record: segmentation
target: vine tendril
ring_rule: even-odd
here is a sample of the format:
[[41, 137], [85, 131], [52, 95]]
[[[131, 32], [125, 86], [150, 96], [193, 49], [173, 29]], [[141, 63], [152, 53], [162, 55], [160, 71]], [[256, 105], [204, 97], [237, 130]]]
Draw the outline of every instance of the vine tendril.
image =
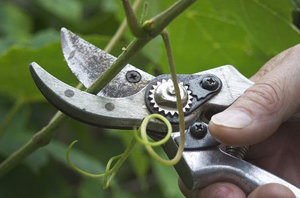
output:
[[[103, 177], [103, 187], [104, 189], [108, 187], [113, 178], [121, 166], [127, 158], [136, 143], [136, 141], [134, 137], [126, 149], [122, 154], [115, 156], [111, 157], [107, 163], [106, 168], [104, 173], [100, 174], [93, 174], [83, 170], [77, 167], [71, 162], [70, 157], [70, 152], [75, 143], [79, 142], [76, 140], [71, 143], [68, 147], [66, 154], [67, 162], [74, 170], [82, 175], [87, 176], [93, 178], [99, 178]], [[116, 162], [112, 167], [112, 165], [115, 160]]]
[[[153, 147], [160, 146], [165, 143], [167, 142], [171, 135], [172, 131], [172, 127], [169, 121], [163, 116], [159, 114], [152, 114], [146, 117], [145, 117], [139, 129], [139, 130], [141, 133], [142, 138], [139, 137], [138, 132], [136, 128], [134, 128], [134, 135], [137, 141], [144, 145], [153, 146]], [[158, 141], [154, 142], [149, 142], [149, 141], [146, 135], [146, 141], [143, 137], [143, 133], [145, 133], [147, 135], [146, 129], [148, 124], [151, 119], [155, 119], [155, 118], [159, 119], [165, 123], [167, 127], [167, 132], [166, 136], [162, 139]]]

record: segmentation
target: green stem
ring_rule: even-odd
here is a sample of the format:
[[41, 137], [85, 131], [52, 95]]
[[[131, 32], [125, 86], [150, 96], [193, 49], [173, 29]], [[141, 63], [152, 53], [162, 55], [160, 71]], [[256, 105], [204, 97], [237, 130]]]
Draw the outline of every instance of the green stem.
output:
[[107, 181], [107, 182], [104, 183], [104, 188], [107, 188], [109, 185], [111, 181], [114, 177], [115, 175], [118, 171], [124, 162], [128, 157], [131, 152], [136, 144], [136, 140], [137, 139], [133, 138], [130, 143], [127, 147], [126, 149], [122, 154], [122, 155], [118, 160], [114, 166], [111, 170], [112, 173], [111, 174]]
[[[124, 33], [127, 27], [127, 21], [128, 20], [124, 19], [116, 32], [105, 48], [104, 51], [106, 51], [108, 54], [112, 49], [120, 39]], [[143, 0], [136, 0], [133, 5], [132, 8], [135, 12], [136, 12], [136, 11], [140, 6]]]
[[[112, 157], [108, 162], [106, 166], [105, 172], [101, 174], [93, 174], [85, 171], [77, 167], [72, 163], [70, 159], [70, 155], [69, 155], [72, 148], [77, 141], [78, 140], [73, 141], [69, 146], [67, 150], [66, 156], [68, 164], [77, 172], [84, 176], [90, 177], [93, 178], [99, 178], [103, 177], [104, 178], [103, 183], [103, 187], [106, 188], [108, 187], [113, 178], [116, 174], [124, 162], [128, 157], [134, 147], [136, 143], [136, 142], [135, 138], [133, 138], [130, 143], [126, 148], [126, 149], [122, 154]], [[116, 159], [117, 161], [111, 169], [111, 166], [112, 164]]]
[[144, 4], [142, 13], [140, 19], [140, 23], [143, 23], [147, 14], [148, 10], [148, 1], [145, 1]]
[[142, 30], [141, 25], [138, 20], [135, 13], [128, 0], [122, 0], [123, 6], [126, 16], [128, 26], [133, 35], [137, 37], [142, 37], [143, 35], [143, 34]]
[[19, 111], [23, 106], [25, 102], [26, 101], [22, 98], [20, 99], [18, 99], [8, 113], [1, 123], [0, 126], [0, 137], [3, 136], [7, 128], [11, 122], [15, 117]]
[[[96, 93], [100, 91], [118, 72], [122, 70], [125, 65], [129, 62], [131, 58], [139, 52], [148, 42], [161, 33], [164, 28], [175, 18], [182, 12], [190, 5], [196, 0], [180, 0], [174, 4], [168, 9], [160, 14], [156, 17], [149, 21], [144, 23], [143, 28], [148, 31], [148, 35], [143, 38], [139, 38], [134, 40], [129, 46], [118, 58], [113, 64], [110, 69], [106, 70], [105, 77], [101, 76], [97, 80], [87, 91], [92, 93]], [[0, 164], [0, 177], [7, 173], [21, 162], [28, 156], [36, 150], [50, 142], [55, 133], [54, 129], [67, 118], [61, 112], [57, 112], [48, 125], [41, 130], [30, 140], [23, 146], [16, 151], [10, 156]], [[108, 74], [108, 70], [112, 72], [111, 74]]]
[[177, 153], [173, 159], [176, 163], [180, 160], [184, 149], [185, 141], [185, 133], [184, 135], [185, 129], [184, 114], [183, 110], [183, 106], [181, 100], [180, 91], [179, 89], [175, 66], [170, 43], [168, 33], [165, 31], [163, 31], [161, 35], [162, 35], [166, 49], [168, 59], [170, 68], [170, 71], [173, 83], [175, 89], [176, 101], [178, 112], [180, 132], [180, 142]]
[[148, 31], [150, 35], [158, 35], [167, 27], [170, 22], [174, 20], [174, 18], [175, 18], [185, 10], [193, 3], [198, 0], [180, 0], [174, 3], [174, 4], [164, 11], [144, 23], [143, 26]]

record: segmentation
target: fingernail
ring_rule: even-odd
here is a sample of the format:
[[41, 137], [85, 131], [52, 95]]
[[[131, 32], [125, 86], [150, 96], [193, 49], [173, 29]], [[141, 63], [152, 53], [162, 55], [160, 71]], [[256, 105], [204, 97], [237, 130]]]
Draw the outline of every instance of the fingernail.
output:
[[226, 110], [223, 112], [217, 114], [212, 117], [211, 120], [215, 125], [223, 126], [233, 128], [243, 128], [247, 126], [251, 123], [253, 119], [245, 112], [240, 110], [236, 110], [232, 109], [234, 110]]

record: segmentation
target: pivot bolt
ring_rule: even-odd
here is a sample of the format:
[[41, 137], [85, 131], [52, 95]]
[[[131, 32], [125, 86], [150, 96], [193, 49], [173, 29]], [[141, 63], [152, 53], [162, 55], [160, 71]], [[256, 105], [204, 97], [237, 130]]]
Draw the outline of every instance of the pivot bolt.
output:
[[207, 125], [202, 122], [196, 122], [190, 127], [189, 131], [192, 136], [197, 139], [201, 139], [204, 138], [207, 133]]
[[219, 86], [219, 83], [217, 79], [216, 81], [216, 78], [211, 76], [210, 77], [206, 77], [202, 79], [201, 84], [202, 88], [212, 91], [212, 90], [216, 90]]
[[130, 70], [132, 71], [128, 71], [126, 74], [126, 78], [128, 82], [133, 83], [138, 83], [141, 79], [141, 74], [138, 72], [134, 70]]

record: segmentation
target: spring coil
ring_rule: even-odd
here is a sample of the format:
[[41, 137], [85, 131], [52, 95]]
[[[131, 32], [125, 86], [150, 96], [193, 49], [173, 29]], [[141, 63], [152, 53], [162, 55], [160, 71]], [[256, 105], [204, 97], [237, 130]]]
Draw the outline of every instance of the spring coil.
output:
[[236, 146], [226, 146], [226, 153], [227, 153], [235, 157], [240, 159], [244, 159], [246, 155], [249, 148], [249, 146], [238, 147]]

